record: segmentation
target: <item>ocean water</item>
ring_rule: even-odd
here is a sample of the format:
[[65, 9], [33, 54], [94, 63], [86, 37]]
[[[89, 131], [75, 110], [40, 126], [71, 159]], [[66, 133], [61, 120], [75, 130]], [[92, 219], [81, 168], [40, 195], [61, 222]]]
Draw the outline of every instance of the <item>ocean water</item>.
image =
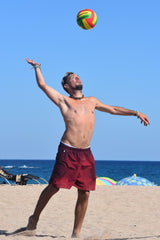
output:
[[[122, 180], [120, 179], [131, 176], [135, 174], [140, 177], [146, 178], [157, 185], [160, 186], [160, 162], [148, 161], [105, 161], [97, 160], [96, 162], [95, 160], [96, 173], [97, 177], [108, 177], [113, 179], [116, 181]], [[52, 172], [53, 167], [56, 161], [52, 160], [0, 160], [0, 166], [10, 173], [15, 174], [31, 174], [45, 179], [48, 181]], [[30, 180], [26, 184], [31, 184], [36, 183]], [[1, 179], [0, 177], [0, 184], [3, 180], [2, 177]]]

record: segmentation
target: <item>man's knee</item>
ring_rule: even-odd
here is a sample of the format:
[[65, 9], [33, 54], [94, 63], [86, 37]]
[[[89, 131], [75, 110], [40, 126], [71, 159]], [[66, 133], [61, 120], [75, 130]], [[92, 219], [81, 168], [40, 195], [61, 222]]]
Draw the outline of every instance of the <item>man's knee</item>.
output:
[[60, 189], [56, 187], [51, 184], [49, 184], [48, 187], [49, 192], [52, 194], [54, 194], [58, 192], [59, 190]]
[[78, 191], [78, 198], [81, 200], [88, 200], [90, 193], [89, 191], [79, 190]]

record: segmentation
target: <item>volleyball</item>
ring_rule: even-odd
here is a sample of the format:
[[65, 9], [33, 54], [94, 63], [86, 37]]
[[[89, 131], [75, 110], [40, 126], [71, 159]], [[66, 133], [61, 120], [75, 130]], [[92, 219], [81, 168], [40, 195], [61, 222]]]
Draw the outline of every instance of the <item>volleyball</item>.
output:
[[97, 16], [95, 12], [93, 10], [89, 9], [84, 9], [80, 11], [79, 12], [77, 15], [77, 22], [79, 26], [83, 29], [88, 30], [92, 28], [96, 25], [97, 21]]

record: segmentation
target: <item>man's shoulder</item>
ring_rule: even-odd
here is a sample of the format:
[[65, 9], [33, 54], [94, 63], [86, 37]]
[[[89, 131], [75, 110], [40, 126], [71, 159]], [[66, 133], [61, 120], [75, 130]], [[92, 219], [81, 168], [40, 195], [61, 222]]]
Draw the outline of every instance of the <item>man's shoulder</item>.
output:
[[89, 102], [92, 106], [93, 104], [95, 108], [96, 107], [98, 103], [98, 99], [92, 96], [87, 97], [85, 98], [88, 100], [88, 104]]
[[91, 101], [96, 102], [97, 100], [95, 97], [91, 96], [87, 97], [86, 98]]
[[91, 100], [94, 100], [96, 98], [92, 96], [87, 96], [89, 97], [85, 97]]

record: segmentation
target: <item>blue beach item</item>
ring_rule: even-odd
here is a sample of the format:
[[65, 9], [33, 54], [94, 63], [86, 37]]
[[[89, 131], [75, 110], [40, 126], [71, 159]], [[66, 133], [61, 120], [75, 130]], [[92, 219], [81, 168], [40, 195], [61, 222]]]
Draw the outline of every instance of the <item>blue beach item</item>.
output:
[[143, 186], [156, 186], [156, 185], [145, 178], [139, 177], [135, 175], [137, 174], [134, 174], [134, 175], [130, 177], [125, 178], [121, 179], [123, 180], [117, 181], [115, 185], [124, 185], [122, 186], [128, 185]]

